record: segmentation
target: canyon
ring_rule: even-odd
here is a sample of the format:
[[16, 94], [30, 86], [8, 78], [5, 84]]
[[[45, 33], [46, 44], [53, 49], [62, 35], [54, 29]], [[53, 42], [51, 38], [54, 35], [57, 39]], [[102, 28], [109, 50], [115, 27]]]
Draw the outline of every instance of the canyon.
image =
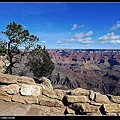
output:
[[49, 78], [54, 88], [69, 89], [81, 88], [95, 90], [93, 91], [99, 92], [102, 94], [111, 94], [116, 95], [120, 94], [120, 50], [115, 50], [109, 49], [111, 50], [103, 49], [52, 49], [47, 51], [49, 52], [51, 58], [55, 65], [55, 68], [52, 75]]

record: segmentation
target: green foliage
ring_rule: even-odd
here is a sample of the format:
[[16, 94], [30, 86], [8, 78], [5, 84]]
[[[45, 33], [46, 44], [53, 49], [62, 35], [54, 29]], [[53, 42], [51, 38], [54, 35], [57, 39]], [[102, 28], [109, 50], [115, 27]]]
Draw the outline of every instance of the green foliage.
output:
[[49, 54], [45, 47], [45, 45], [43, 49], [40, 45], [36, 45], [38, 46], [33, 50], [30, 52], [29, 57], [28, 64], [27, 64], [30, 68], [30, 70], [35, 74], [33, 75], [39, 78], [43, 76], [47, 77], [47, 76], [52, 74], [52, 72], [54, 69], [54, 64], [50, 58]]
[[0, 54], [6, 53], [7, 42], [3, 41], [5, 40], [0, 39]]
[[[10, 62], [10, 64], [6, 70], [5, 74], [6, 73], [12, 74], [12, 68], [13, 68], [15, 63], [20, 61], [21, 59], [21, 57], [19, 57], [19, 61], [17, 57], [17, 60], [14, 56], [18, 55], [19, 54], [20, 54], [19, 46], [20, 48], [21, 44], [24, 50], [21, 54], [21, 56], [25, 55], [32, 46], [33, 48], [34, 42], [40, 40], [36, 37], [38, 36], [30, 35], [30, 34], [28, 30], [23, 30], [22, 25], [18, 24], [17, 24], [14, 22], [10, 23], [8, 26], [7, 24], [6, 31], [3, 32], [2, 30], [2, 33], [5, 34], [9, 41], [8, 41], [7, 45], [7, 49], [8, 59]], [[13, 59], [14, 57], [14, 62], [13, 63]]]

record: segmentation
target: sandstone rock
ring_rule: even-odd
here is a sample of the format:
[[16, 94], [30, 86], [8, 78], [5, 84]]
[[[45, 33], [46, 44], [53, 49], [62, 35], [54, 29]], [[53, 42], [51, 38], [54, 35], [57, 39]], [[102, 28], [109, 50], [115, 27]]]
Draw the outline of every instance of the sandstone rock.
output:
[[13, 75], [5, 74], [0, 73], [0, 83], [6, 84], [10, 84], [21, 83], [31, 84], [35, 84], [35, 82], [33, 78], [21, 76], [17, 76]]
[[53, 90], [51, 90], [47, 88], [45, 89], [43, 89], [42, 94], [46, 96], [51, 98], [58, 99], [58, 97]]
[[36, 97], [29, 96], [31, 97], [27, 97], [23, 98], [26, 103], [29, 104], [38, 104], [38, 98]]
[[43, 78], [40, 78], [40, 82], [43, 82], [41, 84], [45, 85], [46, 86], [51, 90], [53, 90], [53, 87], [50, 81], [50, 80], [45, 77], [41, 77]]
[[12, 96], [11, 95], [7, 95], [0, 93], [0, 100], [9, 101], [11, 101]]
[[63, 107], [64, 106], [62, 102], [56, 99], [52, 99], [45, 96], [39, 96], [38, 99], [39, 104], [43, 106], [56, 107]]
[[2, 87], [4, 91], [5, 91], [9, 94], [15, 94], [19, 93], [20, 86], [19, 86], [16, 84], [12, 84], [5, 86], [5, 85]]
[[95, 106], [87, 104], [81, 104], [83, 109], [83, 112], [92, 113], [100, 113], [99, 108], [99, 106]]
[[77, 89], [71, 90], [71, 95], [78, 95], [76, 96], [83, 95], [89, 95], [89, 91], [85, 89], [79, 88], [75, 88]]
[[64, 116], [64, 114], [65, 108], [55, 107], [39, 106], [40, 105], [31, 105], [31, 107], [25, 115], [26, 116]]
[[67, 102], [72, 103], [77, 103], [75, 102], [79, 103], [77, 102], [83, 103], [90, 102], [90, 101], [87, 96], [82, 95], [80, 96], [70, 95], [72, 96], [68, 95], [65, 97], [67, 98]]
[[103, 104], [103, 109], [104, 107], [105, 112], [112, 113], [119, 113], [120, 111], [120, 105], [118, 104]]
[[116, 96], [110, 95], [109, 94], [107, 95], [112, 102], [116, 103], [120, 103], [120, 96]]
[[78, 108], [76, 109], [78, 110], [82, 113], [100, 113], [99, 108], [99, 106], [94, 106], [87, 103], [73, 103], [72, 106], [73, 110], [74, 109]]
[[90, 92], [89, 97], [90, 100], [94, 100], [95, 98], [95, 94], [92, 90], [88, 91]]
[[67, 106], [65, 112], [66, 110], [66, 114], [70, 114], [75, 115], [75, 111], [71, 109], [68, 107]]
[[12, 101], [22, 103], [26, 104], [24, 103], [26, 103], [23, 96], [19, 95], [13, 95], [12, 100]]
[[[49, 107], [50, 110], [47, 112], [50, 113], [46, 115], [55, 116], [64, 116], [65, 107]], [[46, 109], [46, 111], [47, 111], [47, 110]]]
[[29, 96], [25, 96], [15, 95], [12, 97], [12, 101], [13, 101], [26, 104], [38, 104], [38, 98], [37, 97]]
[[63, 98], [66, 94], [66, 91], [64, 90], [59, 89], [55, 89], [54, 92], [56, 96], [57, 94], [57, 99], [61, 100], [61, 102]]
[[8, 84], [14, 83], [12, 84], [17, 83], [17, 77], [13, 75], [5, 74], [0, 73], [0, 83], [1, 83], [5, 84], [3, 83]]
[[[30, 109], [29, 109], [25, 115], [26, 116], [46, 116], [47, 115], [45, 110], [43, 110], [45, 109], [40, 107], [37, 105], [32, 106], [34, 105], [32, 105]], [[45, 105], [44, 107], [46, 107]]]
[[110, 101], [106, 95], [98, 94], [96, 94], [95, 101], [95, 102], [100, 103], [110, 103]]
[[100, 106], [104, 103], [98, 103], [94, 101], [91, 101], [90, 104], [96, 106]]
[[24, 116], [29, 109], [30, 109], [30, 105], [26, 104], [26, 105], [21, 103], [15, 102], [6, 102], [2, 101], [2, 103], [0, 100], [0, 104], [1, 108], [0, 106], [1, 109], [2, 107], [2, 111], [0, 108], [0, 110], [0, 116], [6, 116], [7, 118], [5, 119], [15, 119], [16, 117], [14, 116]]
[[42, 87], [35, 85], [22, 84], [21, 87], [20, 93], [23, 95], [28, 96], [34, 96], [34, 97], [38, 96], [42, 94]]
[[33, 78], [24, 76], [17, 76], [17, 82], [20, 83], [31, 84], [35, 84], [35, 82]]

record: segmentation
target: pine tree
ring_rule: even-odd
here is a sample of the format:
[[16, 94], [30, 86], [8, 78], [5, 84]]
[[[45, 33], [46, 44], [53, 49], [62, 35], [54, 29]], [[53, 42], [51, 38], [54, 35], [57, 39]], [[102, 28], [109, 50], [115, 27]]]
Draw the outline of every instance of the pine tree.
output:
[[26, 54], [29, 49], [34, 46], [34, 42], [36, 42], [40, 39], [36, 36], [32, 35], [31, 36], [28, 30], [23, 30], [22, 25], [18, 24], [17, 24], [14, 22], [10, 23], [8, 26], [7, 24], [6, 31], [2, 31], [3, 35], [4, 33], [8, 39], [7, 45], [7, 49], [8, 59], [10, 63], [10, 64], [7, 68], [5, 72], [6, 73], [12, 74], [12, 69], [14, 66], [14, 64], [19, 63], [19, 62], [21, 59], [18, 60], [18, 58], [13, 61], [14, 56], [18, 55], [19, 53], [20, 55], [20, 51], [19, 46], [20, 48], [21, 44], [24, 50], [21, 55], [21, 56]]
[[37, 45], [37, 48], [36, 48], [29, 53], [29, 57], [28, 61], [27, 66], [29, 66], [31, 71], [34, 73], [34, 76], [39, 78], [44, 76], [46, 77], [52, 74], [52, 72], [54, 69], [54, 64], [50, 58], [49, 54], [44, 45], [43, 49], [40, 45]]

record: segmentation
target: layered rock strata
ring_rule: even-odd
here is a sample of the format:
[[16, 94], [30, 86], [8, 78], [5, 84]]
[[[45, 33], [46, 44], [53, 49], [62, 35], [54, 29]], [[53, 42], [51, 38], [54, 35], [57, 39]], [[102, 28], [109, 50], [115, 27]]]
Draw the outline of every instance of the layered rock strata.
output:
[[42, 83], [38, 84], [39, 83], [35, 83], [34, 79], [29, 77], [23, 77], [11, 75], [4, 74], [0, 73], [0, 115], [3, 116], [3, 115], [8, 116], [37, 116], [120, 116], [120, 96], [116, 96], [108, 94], [107, 95], [103, 95], [98, 92], [94, 92], [93, 90], [88, 90], [80, 88], [64, 90], [60, 89], [53, 89], [49, 79], [43, 77]]

